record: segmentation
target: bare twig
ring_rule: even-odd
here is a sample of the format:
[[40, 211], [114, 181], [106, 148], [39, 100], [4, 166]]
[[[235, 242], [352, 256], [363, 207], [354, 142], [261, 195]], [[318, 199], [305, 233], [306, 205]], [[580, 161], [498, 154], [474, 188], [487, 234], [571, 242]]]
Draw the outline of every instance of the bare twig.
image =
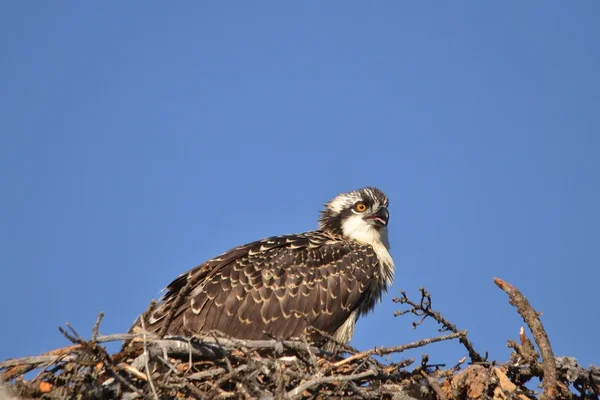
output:
[[155, 387], [153, 382], [149, 365], [149, 358], [150, 358], [147, 347], [147, 335], [145, 327], [145, 323], [143, 319], [141, 319], [141, 323], [143, 338], [143, 350], [144, 364], [149, 384], [155, 399], [158, 400], [159, 398]]
[[424, 346], [433, 343], [462, 337], [466, 335], [466, 331], [462, 331], [434, 338], [426, 339], [399, 346], [383, 348], [375, 348], [370, 350], [355, 354], [333, 364], [335, 368], [355, 360], [373, 355], [382, 355], [394, 353], [399, 353], [407, 350]]
[[0, 363], [0, 370], [21, 365], [36, 365], [43, 364], [49, 362], [58, 360], [59, 358], [71, 353], [76, 350], [80, 349], [80, 345], [74, 345], [63, 348], [57, 349], [50, 351], [38, 356], [24, 357], [23, 358], [11, 359]]
[[301, 395], [304, 391], [316, 386], [327, 383], [334, 382], [340, 382], [356, 380], [362, 379], [371, 376], [378, 374], [376, 373], [378, 372], [371, 370], [365, 372], [351, 375], [347, 376], [343, 375], [332, 376], [324, 377], [326, 376], [317, 377], [306, 382], [287, 392], [287, 396], [292, 399], [296, 398]]
[[98, 334], [101, 321], [104, 316], [104, 313], [102, 312], [101, 311], [98, 315], [98, 316], [92, 331], [92, 341], [96, 341]]
[[188, 376], [187, 375], [187, 379], [192, 380], [201, 380], [210, 377], [223, 374], [227, 372], [224, 368], [219, 367], [212, 369], [195, 373]]
[[313, 326], [309, 326], [306, 330], [310, 333], [315, 333], [324, 338], [330, 343], [333, 344], [339, 348], [351, 353], [355, 353], [359, 351], [347, 343], [343, 343], [339, 341], [331, 335]]
[[554, 356], [548, 337], [536, 311], [532, 307], [526, 298], [518, 289], [499, 278], [494, 278], [495, 284], [508, 294], [510, 304], [516, 307], [519, 313], [531, 330], [535, 340], [540, 349], [544, 374], [544, 378], [543, 382], [546, 399], [554, 399], [558, 398], [559, 393], [557, 384], [556, 363]]
[[[393, 301], [397, 303], [410, 305], [411, 309], [396, 312], [393, 316], [398, 316], [411, 313], [422, 318], [418, 321], [413, 323], [413, 327], [420, 325], [428, 316], [442, 325], [440, 332], [449, 331], [456, 333], [459, 332], [458, 328], [452, 323], [442, 316], [440, 312], [432, 309], [432, 301], [430, 293], [423, 287], [419, 288], [421, 294], [421, 301], [417, 304], [409, 299], [405, 291], [401, 291], [401, 298], [393, 298]], [[472, 344], [465, 335], [458, 340], [467, 350], [472, 363], [480, 362], [485, 360], [474, 348]]]
[[125, 378], [118, 373], [114, 364], [104, 349], [98, 346], [97, 342], [86, 342], [69, 323], [65, 324], [73, 334], [70, 334], [60, 326], [59, 331], [70, 341], [81, 346], [82, 350], [86, 351], [92, 355], [98, 357], [110, 375], [124, 385], [145, 399], [149, 399], [147, 395], [141, 391]]
[[132, 366], [125, 363], [121, 363], [117, 365], [117, 366], [123, 370], [124, 370], [132, 374], [138, 378], [143, 380], [147, 382], [149, 378], [148, 375], [140, 371], [136, 368]]
[[436, 379], [430, 376], [423, 370], [420, 371], [421, 375], [425, 377], [429, 384], [436, 394], [440, 400], [446, 400], [446, 397], [442, 391]]

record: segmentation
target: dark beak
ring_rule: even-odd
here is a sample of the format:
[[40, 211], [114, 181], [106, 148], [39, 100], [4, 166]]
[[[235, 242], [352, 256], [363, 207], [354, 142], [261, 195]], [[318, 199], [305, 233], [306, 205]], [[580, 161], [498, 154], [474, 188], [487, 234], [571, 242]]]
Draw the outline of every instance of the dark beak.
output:
[[372, 221], [377, 225], [381, 226], [385, 226], [388, 224], [389, 218], [389, 213], [386, 207], [380, 207], [377, 212], [366, 217], [364, 218], [371, 221]]

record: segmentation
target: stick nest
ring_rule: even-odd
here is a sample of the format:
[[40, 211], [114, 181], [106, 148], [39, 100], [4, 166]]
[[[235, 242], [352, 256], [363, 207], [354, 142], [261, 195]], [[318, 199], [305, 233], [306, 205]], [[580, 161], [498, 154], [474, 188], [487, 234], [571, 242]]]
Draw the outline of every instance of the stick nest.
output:
[[[518, 341], [508, 340], [508, 346], [513, 350], [508, 362], [489, 361], [487, 355], [476, 351], [464, 331], [460, 330], [431, 307], [431, 296], [424, 288], [420, 289], [421, 300], [414, 302], [403, 292], [394, 301], [404, 306], [395, 316], [412, 315], [419, 318], [412, 324], [416, 327], [428, 318], [436, 321], [444, 335], [394, 347], [380, 347], [361, 352], [347, 345], [338, 343], [333, 351], [327, 351], [308, 340], [311, 335], [295, 340], [238, 340], [214, 331], [207, 335], [188, 337], [162, 337], [144, 332], [112, 335], [99, 335], [100, 313], [89, 340], [84, 339], [69, 324], [59, 330], [72, 344], [40, 355], [0, 362], [0, 380], [4, 381], [4, 388], [0, 387], [0, 398], [55, 399], [263, 399], [438, 399], [442, 400], [459, 399], [600, 399], [600, 367], [582, 368], [572, 357], [554, 357], [549, 341], [537, 313], [517, 289], [500, 279], [495, 279], [495, 283], [508, 294], [510, 303], [516, 307], [534, 336], [532, 342], [521, 327]], [[445, 340], [456, 340], [465, 348], [467, 356], [450, 366], [429, 363], [429, 355], [423, 354], [419, 363], [413, 358], [395, 362], [381, 356], [399, 353]], [[104, 343], [124, 340], [123, 350], [111, 355], [105, 350]], [[533, 386], [535, 378], [542, 383], [539, 391]], [[312, 332], [333, 340], [325, 332]]]

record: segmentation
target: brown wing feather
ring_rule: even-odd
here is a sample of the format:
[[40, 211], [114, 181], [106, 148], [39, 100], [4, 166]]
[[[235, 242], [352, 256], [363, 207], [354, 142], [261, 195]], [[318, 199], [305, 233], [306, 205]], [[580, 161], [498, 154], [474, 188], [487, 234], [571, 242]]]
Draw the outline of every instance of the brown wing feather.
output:
[[216, 329], [234, 337], [246, 339], [263, 339], [270, 335], [283, 338], [300, 336], [309, 325], [332, 334], [345, 322], [354, 310], [364, 311], [373, 305], [378, 277], [378, 261], [372, 248], [355, 242], [337, 240], [318, 231], [303, 234], [269, 238], [236, 248], [195, 268], [172, 282], [157, 309], [147, 317], [146, 328], [152, 331], [159, 331], [171, 307], [179, 293], [190, 279], [200, 277], [199, 284], [188, 293], [189, 297], [177, 311], [167, 334], [183, 334], [183, 329], [195, 332], [205, 332]]

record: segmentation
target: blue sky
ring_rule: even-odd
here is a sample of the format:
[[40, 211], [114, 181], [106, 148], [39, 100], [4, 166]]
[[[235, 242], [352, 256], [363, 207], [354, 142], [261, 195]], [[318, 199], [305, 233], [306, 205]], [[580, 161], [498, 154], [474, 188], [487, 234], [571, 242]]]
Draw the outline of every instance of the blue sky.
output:
[[[0, 8], [0, 180], [0, 261], [5, 329], [0, 329], [0, 359], [40, 353], [66, 344], [56, 327], [68, 321], [88, 337], [99, 310], [106, 313], [101, 333], [123, 333], [161, 289], [180, 273], [232, 247], [267, 236], [312, 230], [323, 203], [338, 193], [368, 185], [381, 187], [391, 198], [390, 238], [397, 269], [395, 283], [373, 315], [359, 321], [353, 344], [360, 348], [401, 344], [436, 334], [434, 323], [412, 330], [410, 317], [394, 318], [391, 297], [404, 289], [417, 298], [419, 286], [426, 286], [433, 295], [434, 306], [460, 327], [468, 329], [476, 348], [499, 360], [507, 360], [506, 339], [516, 339], [522, 321], [492, 280], [496, 275], [519, 287], [540, 312], [556, 354], [575, 356], [585, 365], [600, 362], [598, 295], [600, 252], [600, 136], [600, 58], [598, 50], [600, 2], [420, 2], [228, 2], [68, 2], [4, 2]], [[431, 346], [431, 361], [453, 363], [467, 353], [456, 343]]]

